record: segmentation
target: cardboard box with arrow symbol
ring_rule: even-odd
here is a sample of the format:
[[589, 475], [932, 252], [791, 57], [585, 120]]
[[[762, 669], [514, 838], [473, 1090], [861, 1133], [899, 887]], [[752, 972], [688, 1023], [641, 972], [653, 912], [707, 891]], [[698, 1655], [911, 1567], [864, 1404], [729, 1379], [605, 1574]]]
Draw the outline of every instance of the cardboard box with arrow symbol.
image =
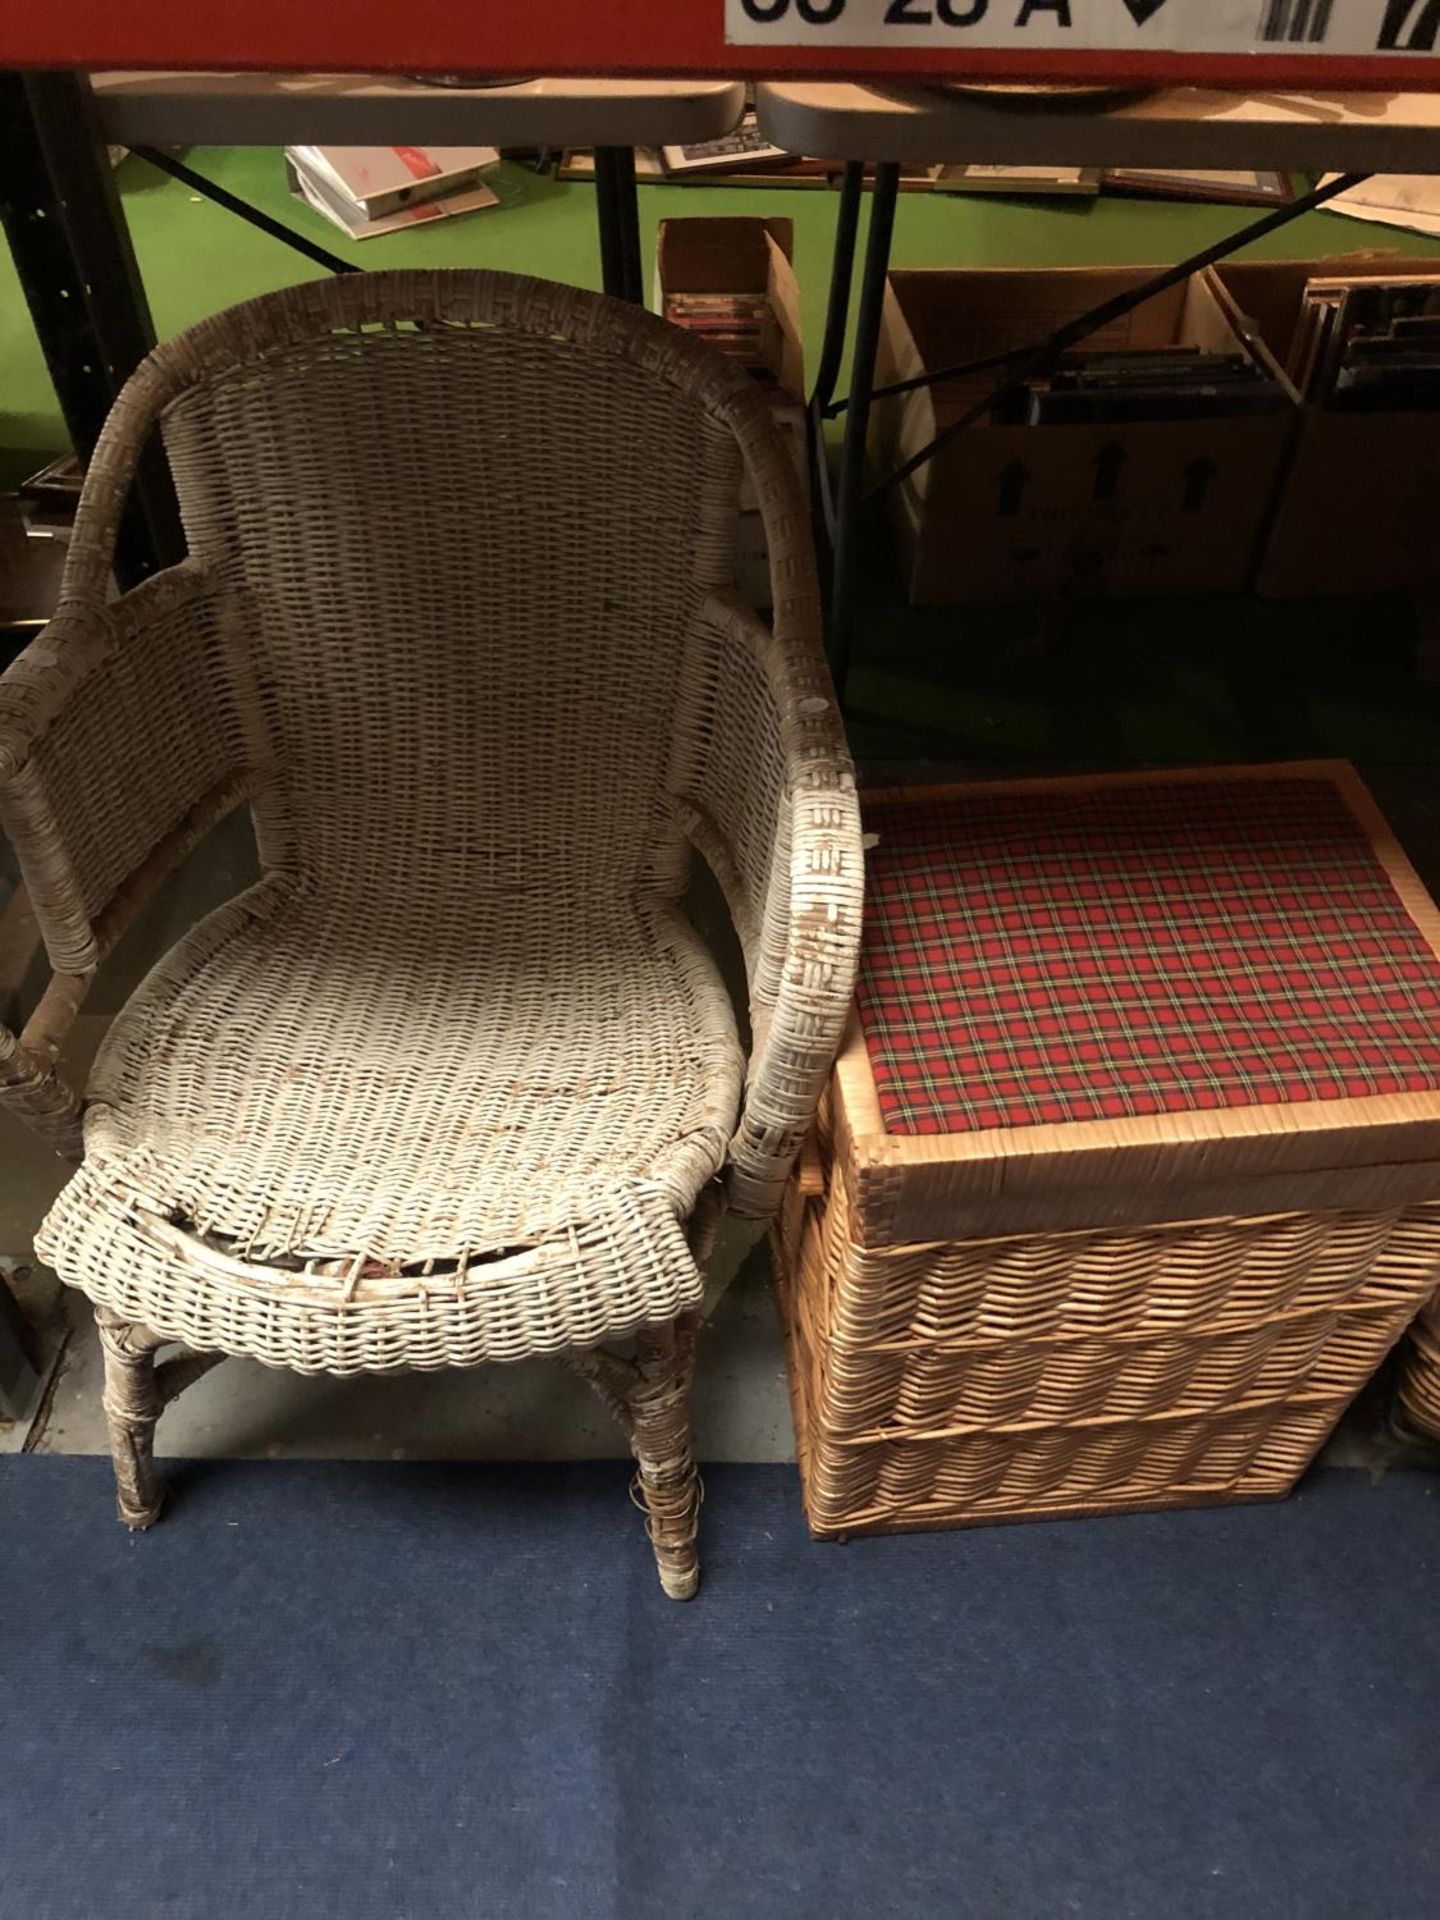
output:
[[[1198, 279], [1148, 301], [1086, 342], [1085, 355], [1067, 356], [1068, 373], [1018, 386], [887, 497], [911, 603], [936, 605], [1061, 594], [1169, 594], [1241, 591], [1249, 584], [1298, 417], [1297, 394], [1261, 339], [1244, 337], [1213, 280]], [[888, 288], [877, 380], [879, 387], [1044, 341], [1059, 325], [1154, 277], [1157, 268], [894, 272]], [[875, 407], [871, 454], [876, 475], [895, 469], [968, 411], [996, 386], [994, 373], [956, 377], [882, 400]]]
[[[1431, 407], [1393, 405], [1360, 412], [1337, 411], [1325, 396], [1306, 395], [1290, 468], [1259, 569], [1258, 590], [1273, 597], [1414, 591], [1433, 597], [1440, 588], [1440, 540], [1436, 533], [1436, 504], [1440, 497], [1440, 419]], [[1253, 333], [1284, 365], [1297, 360], [1298, 337], [1311, 282], [1338, 285], [1434, 276], [1440, 288], [1440, 263], [1382, 252], [1293, 261], [1236, 261], [1212, 271], [1218, 294], [1239, 329]]]

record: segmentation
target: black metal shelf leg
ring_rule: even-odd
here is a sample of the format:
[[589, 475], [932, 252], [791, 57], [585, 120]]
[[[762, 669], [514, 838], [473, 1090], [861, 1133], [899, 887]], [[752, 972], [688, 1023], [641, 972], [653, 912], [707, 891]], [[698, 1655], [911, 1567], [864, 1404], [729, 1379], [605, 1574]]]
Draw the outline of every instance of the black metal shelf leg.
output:
[[[155, 342], [153, 326], [87, 79], [77, 74], [0, 72], [0, 216], [72, 443], [82, 462], [87, 461], [114, 399], [131, 372]], [[169, 476], [158, 446], [147, 451], [122, 519], [116, 550], [116, 573], [127, 587], [184, 555], [184, 542]]]
[[644, 300], [637, 186], [633, 148], [601, 147], [595, 150], [597, 205], [604, 291], [608, 294], [643, 306]]
[[864, 162], [847, 161], [842, 175], [824, 338], [811, 403], [822, 415], [832, 401], [842, 361], [853, 282], [853, 271], [865, 169]]
[[859, 522], [864, 483], [868, 428], [900, 173], [899, 164], [883, 163], [876, 168], [871, 200], [871, 218], [862, 273], [854, 343], [851, 382], [836, 504], [832, 585], [828, 627], [828, 651], [840, 701], [844, 704], [854, 634]]
[[840, 192], [824, 338], [815, 384], [807, 408], [807, 452], [814, 505], [813, 524], [822, 566], [828, 565], [834, 547], [835, 509], [826, 444], [825, 427], [843, 358], [853, 286], [855, 250], [865, 171], [864, 162], [846, 162]]

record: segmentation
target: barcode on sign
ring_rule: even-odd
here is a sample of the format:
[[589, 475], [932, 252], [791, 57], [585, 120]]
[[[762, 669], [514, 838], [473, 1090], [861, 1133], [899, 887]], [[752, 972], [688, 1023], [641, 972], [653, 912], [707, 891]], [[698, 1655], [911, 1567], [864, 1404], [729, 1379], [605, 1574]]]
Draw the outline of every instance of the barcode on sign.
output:
[[1264, 0], [1258, 36], [1266, 44], [1283, 43], [1323, 44], [1327, 37], [1333, 12], [1334, 0]]

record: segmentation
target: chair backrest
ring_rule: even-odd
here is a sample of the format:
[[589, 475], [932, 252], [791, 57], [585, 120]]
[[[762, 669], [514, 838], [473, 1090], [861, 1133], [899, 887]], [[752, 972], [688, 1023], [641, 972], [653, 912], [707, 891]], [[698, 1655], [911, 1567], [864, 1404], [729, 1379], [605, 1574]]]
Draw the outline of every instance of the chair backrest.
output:
[[255, 804], [266, 859], [297, 864], [324, 886], [456, 892], [560, 884], [575, 891], [632, 884], [661, 832], [661, 790], [691, 624], [705, 595], [732, 582], [738, 491], [747, 464], [777, 529], [794, 546], [798, 489], [763, 402], [740, 370], [655, 317], [573, 289], [483, 272], [361, 274], [284, 291], [223, 313], [159, 349], [164, 431], [192, 556], [225, 583], [238, 697], [268, 771]]

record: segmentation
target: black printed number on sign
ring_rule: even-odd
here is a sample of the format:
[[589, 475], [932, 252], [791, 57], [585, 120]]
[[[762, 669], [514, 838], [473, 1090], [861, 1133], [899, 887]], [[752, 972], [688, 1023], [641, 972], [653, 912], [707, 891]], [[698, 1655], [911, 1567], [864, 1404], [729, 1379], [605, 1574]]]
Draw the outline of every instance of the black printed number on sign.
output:
[[[991, 18], [991, 0], [885, 0], [884, 26], [969, 28], [978, 26]], [[741, 9], [750, 20], [761, 25], [773, 25], [788, 18], [792, 5], [799, 20], [815, 27], [838, 23], [845, 11], [848, 0], [740, 0]], [[1072, 29], [1072, 0], [1019, 0], [1014, 26], [1018, 30], [1032, 26]], [[1137, 26], [1143, 26], [1166, 4], [1166, 0], [1123, 0]], [[1279, 8], [1287, 14], [1297, 5], [1308, 13], [1313, 4], [1327, 18], [1334, 0], [1266, 0], [1269, 11]], [[1287, 34], [1279, 31], [1267, 37], [1284, 38]], [[1313, 39], [1323, 38], [1323, 31], [1309, 35]]]
[[[930, 27], [936, 22], [949, 27], [972, 27], [987, 19], [991, 0], [887, 0], [883, 23], [888, 26]], [[843, 13], [848, 0], [740, 0], [744, 13], [754, 22], [770, 25], [787, 17], [792, 4], [801, 20], [814, 26], [835, 23]], [[1040, 11], [1068, 26], [1069, 0], [1022, 0], [1019, 25], [1026, 25], [1031, 13]]]
[[[847, 0], [795, 0], [796, 12], [801, 20], [811, 25], [823, 25], [833, 23], [843, 13]], [[769, 24], [784, 18], [790, 10], [791, 0], [742, 0], [743, 11], [756, 23]]]
[[817, 28], [837, 44], [875, 46], [904, 39], [916, 46], [944, 46], [958, 30], [984, 46], [1127, 46], [1132, 26], [1148, 43], [1193, 53], [1249, 50], [1263, 53], [1435, 55], [1440, 49], [1440, 0], [725, 0], [727, 27], [740, 42], [800, 41]]
[[[947, 26], [964, 27], [978, 24], [988, 13], [989, 0], [935, 0], [934, 17]], [[885, 17], [886, 25], [902, 24], [924, 26], [932, 24], [931, 7], [922, 0], [889, 0]]]

